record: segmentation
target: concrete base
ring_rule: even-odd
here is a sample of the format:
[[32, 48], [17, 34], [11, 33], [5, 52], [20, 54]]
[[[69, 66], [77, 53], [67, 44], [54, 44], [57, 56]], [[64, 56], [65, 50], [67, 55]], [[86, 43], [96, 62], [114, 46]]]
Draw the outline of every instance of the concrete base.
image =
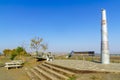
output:
[[101, 54], [101, 63], [104, 64], [110, 64], [110, 58], [109, 54]]

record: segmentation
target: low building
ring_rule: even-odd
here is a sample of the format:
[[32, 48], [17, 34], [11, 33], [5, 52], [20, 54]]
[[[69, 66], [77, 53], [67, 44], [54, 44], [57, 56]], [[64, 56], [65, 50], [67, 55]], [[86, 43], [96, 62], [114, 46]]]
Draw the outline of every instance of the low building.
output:
[[73, 55], [77, 55], [84, 56], [94, 56], [95, 54], [95, 52], [93, 51], [84, 51], [82, 52], [73, 52]]

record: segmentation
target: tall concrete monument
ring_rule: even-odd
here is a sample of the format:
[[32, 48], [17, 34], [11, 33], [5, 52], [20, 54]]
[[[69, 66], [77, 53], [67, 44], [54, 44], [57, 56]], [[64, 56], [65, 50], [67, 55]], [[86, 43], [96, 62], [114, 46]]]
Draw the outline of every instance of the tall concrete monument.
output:
[[106, 10], [104, 9], [102, 9], [102, 15], [101, 28], [101, 63], [104, 64], [109, 64], [110, 63], [109, 56], [109, 51], [108, 42], [108, 38], [107, 25], [106, 14]]

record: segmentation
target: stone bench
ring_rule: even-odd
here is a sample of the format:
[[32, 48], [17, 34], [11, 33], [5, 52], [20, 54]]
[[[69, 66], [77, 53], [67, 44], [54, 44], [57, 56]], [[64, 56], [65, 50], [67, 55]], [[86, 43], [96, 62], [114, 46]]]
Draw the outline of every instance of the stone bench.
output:
[[8, 71], [9, 68], [13, 68], [16, 67], [14, 68], [22, 67], [22, 65], [6, 65], [5, 67], [6, 67]]
[[22, 64], [25, 63], [21, 60], [14, 60], [16, 61], [7, 62], [5, 63], [5, 67], [6, 67], [8, 71], [9, 68], [13, 68], [16, 67], [14, 68], [22, 67]]
[[25, 63], [21, 60], [13, 60], [15, 61], [10, 61], [16, 64], [17, 64], [21, 65]]

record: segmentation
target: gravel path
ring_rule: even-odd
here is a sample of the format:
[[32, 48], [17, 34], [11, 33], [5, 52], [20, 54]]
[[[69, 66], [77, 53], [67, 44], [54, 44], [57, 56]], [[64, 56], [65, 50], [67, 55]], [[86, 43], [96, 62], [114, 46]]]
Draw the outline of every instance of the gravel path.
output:
[[60, 65], [66, 67], [73, 68], [81, 70], [89, 70], [102, 71], [115, 72], [120, 72], [120, 63], [116, 63], [104, 64], [87, 61], [79, 60], [55, 60], [49, 63]]

